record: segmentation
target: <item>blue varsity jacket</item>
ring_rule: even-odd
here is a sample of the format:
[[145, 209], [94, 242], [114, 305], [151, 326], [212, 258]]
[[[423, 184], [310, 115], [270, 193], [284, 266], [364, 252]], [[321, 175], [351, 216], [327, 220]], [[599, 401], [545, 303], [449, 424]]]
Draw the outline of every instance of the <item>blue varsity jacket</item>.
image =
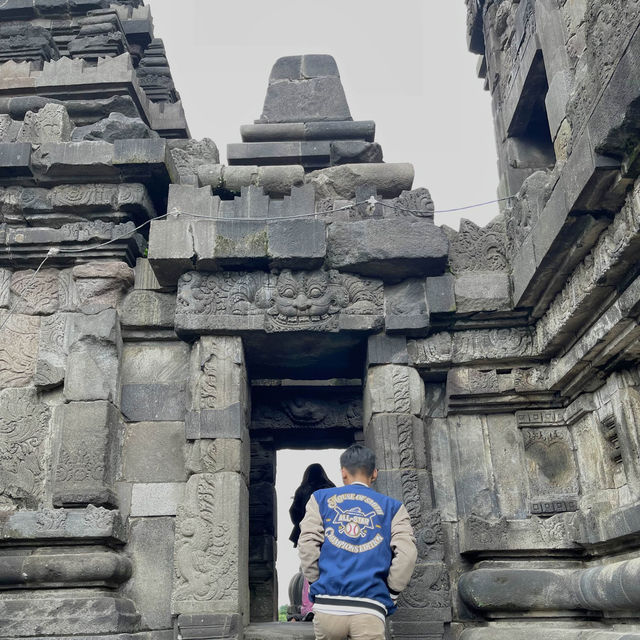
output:
[[392, 520], [403, 504], [360, 483], [341, 487], [318, 490], [313, 495], [318, 505], [324, 528], [325, 538], [321, 548], [318, 564], [319, 578], [310, 586], [310, 598], [317, 604], [343, 605], [348, 606], [355, 603], [351, 599], [358, 599], [358, 606], [387, 616], [392, 614], [396, 608], [387, 585], [387, 578], [393, 555], [390, 544]]

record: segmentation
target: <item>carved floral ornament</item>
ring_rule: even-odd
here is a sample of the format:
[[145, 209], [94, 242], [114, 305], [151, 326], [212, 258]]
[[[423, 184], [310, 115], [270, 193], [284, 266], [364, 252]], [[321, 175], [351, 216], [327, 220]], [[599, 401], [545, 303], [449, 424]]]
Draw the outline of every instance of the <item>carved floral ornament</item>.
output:
[[[197, 318], [212, 318], [216, 316], [231, 316], [237, 319], [264, 317], [264, 331], [271, 332], [294, 331], [338, 331], [340, 327], [340, 316], [383, 318], [383, 287], [380, 281], [358, 277], [333, 271], [298, 271], [283, 270], [280, 274], [257, 272], [231, 272], [206, 275], [194, 272], [186, 273], [180, 280], [176, 317], [178, 327], [181, 322], [199, 324]], [[257, 328], [255, 321], [251, 326]]]

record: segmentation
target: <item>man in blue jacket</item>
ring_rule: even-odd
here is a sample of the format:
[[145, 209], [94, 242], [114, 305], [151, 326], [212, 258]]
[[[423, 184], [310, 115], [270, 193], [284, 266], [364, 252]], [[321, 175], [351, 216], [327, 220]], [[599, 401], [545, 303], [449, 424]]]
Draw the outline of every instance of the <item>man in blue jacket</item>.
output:
[[311, 585], [310, 596], [314, 603], [314, 627], [316, 640], [385, 640], [385, 619], [395, 611], [397, 598], [410, 580], [417, 557], [415, 542], [408, 512], [401, 502], [374, 491], [370, 485], [378, 478], [374, 453], [366, 447], [355, 443], [340, 456], [343, 487], [317, 490], [308, 501], [299, 539], [299, 552], [303, 573]]

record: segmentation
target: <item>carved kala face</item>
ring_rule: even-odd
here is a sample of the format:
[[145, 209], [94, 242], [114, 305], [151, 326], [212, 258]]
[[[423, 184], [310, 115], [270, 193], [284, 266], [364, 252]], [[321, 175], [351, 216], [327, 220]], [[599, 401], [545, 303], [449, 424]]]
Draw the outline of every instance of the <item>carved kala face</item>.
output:
[[278, 278], [272, 301], [272, 307], [269, 311], [270, 315], [281, 324], [294, 325], [302, 323], [322, 323], [338, 310], [335, 287], [331, 286], [327, 273], [323, 272], [316, 272], [312, 274], [301, 273], [295, 274], [287, 270], [283, 272]]

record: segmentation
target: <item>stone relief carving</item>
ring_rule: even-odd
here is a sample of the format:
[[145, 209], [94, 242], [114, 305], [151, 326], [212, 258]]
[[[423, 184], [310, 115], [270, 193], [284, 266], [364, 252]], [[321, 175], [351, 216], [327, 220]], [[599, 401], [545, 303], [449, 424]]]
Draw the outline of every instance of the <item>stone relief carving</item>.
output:
[[20, 387], [28, 385], [32, 381], [37, 356], [40, 319], [36, 317], [14, 314], [7, 320], [5, 311], [0, 316], [0, 325], [5, 324], [0, 333], [0, 387]]
[[17, 506], [31, 508], [37, 506], [41, 496], [44, 480], [44, 458], [50, 413], [48, 408], [40, 402], [37, 393], [31, 389], [8, 389], [0, 393], [0, 510]]
[[412, 364], [420, 367], [453, 363], [457, 364], [498, 360], [520, 359], [534, 356], [536, 353], [534, 335], [532, 328], [522, 328], [503, 328], [462, 331], [453, 333], [441, 332], [426, 338], [408, 342], [408, 346]]
[[477, 540], [478, 544], [482, 546], [489, 545], [493, 545], [497, 548], [506, 543], [508, 527], [508, 523], [507, 518], [503, 517], [496, 521], [488, 521], [476, 515], [470, 515], [465, 522], [465, 526], [473, 540]]
[[329, 393], [321, 393], [312, 390], [299, 389], [288, 391], [279, 391], [271, 390], [266, 394], [258, 393], [254, 394], [253, 403], [251, 429], [306, 428], [311, 426], [315, 429], [343, 427], [357, 429], [362, 428], [362, 400], [359, 393], [337, 388]]
[[470, 221], [463, 219], [460, 223], [460, 230], [456, 232], [446, 227], [444, 227], [450, 240], [449, 262], [451, 270], [454, 274], [461, 273], [465, 271], [507, 271], [509, 266], [504, 218], [500, 216], [483, 228]]
[[419, 527], [415, 531], [416, 542], [420, 559], [428, 561], [439, 561], [443, 559], [444, 555], [444, 533], [442, 525], [440, 512], [436, 510], [431, 510], [424, 514]]
[[442, 563], [418, 563], [408, 586], [402, 593], [399, 599], [399, 605], [406, 608], [415, 609], [429, 608], [434, 609], [447, 608], [451, 606], [450, 587], [447, 567]]
[[36, 518], [36, 526], [39, 532], [48, 531], [46, 532], [57, 531], [61, 531], [65, 529], [67, 521], [67, 512], [63, 510], [51, 509], [40, 511]]
[[39, 387], [50, 388], [57, 386], [64, 381], [66, 360], [65, 337], [67, 322], [66, 314], [56, 314], [52, 316], [43, 317], [41, 323], [38, 353], [34, 378], [34, 384]]
[[107, 509], [103, 507], [97, 507], [91, 504], [86, 507], [86, 509], [82, 519], [83, 525], [89, 528], [96, 529], [106, 529], [112, 527], [116, 516], [116, 512]]
[[201, 602], [237, 599], [238, 586], [237, 573], [232, 572], [232, 568], [238, 557], [238, 550], [228, 525], [219, 519], [215, 502], [216, 492], [215, 479], [209, 475], [201, 475], [197, 479], [194, 495], [178, 508], [175, 553], [173, 601], [194, 601]]
[[410, 211], [410, 215], [431, 219], [433, 220], [435, 208], [434, 202], [428, 189], [424, 188], [419, 188], [409, 191], [403, 191], [399, 197], [395, 199], [395, 204]]
[[14, 303], [19, 312], [34, 315], [46, 315], [54, 313], [58, 307], [58, 296], [59, 288], [57, 271], [53, 270], [42, 271], [36, 275], [34, 271], [20, 271], [13, 274], [11, 285], [11, 292], [18, 298]]
[[188, 315], [264, 316], [266, 332], [299, 331], [337, 331], [339, 314], [370, 316], [383, 316], [383, 290], [380, 282], [331, 271], [296, 272], [285, 270], [278, 274], [234, 272], [207, 275], [191, 272], [182, 276], [179, 286], [177, 317]]
[[104, 461], [103, 442], [89, 439], [82, 442], [82, 446], [77, 446], [81, 443], [75, 443], [70, 447], [65, 446], [60, 450], [58, 463], [55, 476], [57, 481], [69, 483], [85, 482], [89, 480], [102, 481], [104, 477], [105, 467]]
[[392, 372], [393, 401], [394, 405], [394, 411], [398, 413], [411, 413], [411, 404], [410, 385], [409, 372], [408, 368], [395, 367]]
[[212, 345], [212, 352], [201, 366], [202, 374], [200, 378], [199, 393], [199, 409], [215, 409], [217, 406], [216, 402], [218, 396], [217, 383], [218, 367], [217, 356], [215, 352], [215, 346]]

